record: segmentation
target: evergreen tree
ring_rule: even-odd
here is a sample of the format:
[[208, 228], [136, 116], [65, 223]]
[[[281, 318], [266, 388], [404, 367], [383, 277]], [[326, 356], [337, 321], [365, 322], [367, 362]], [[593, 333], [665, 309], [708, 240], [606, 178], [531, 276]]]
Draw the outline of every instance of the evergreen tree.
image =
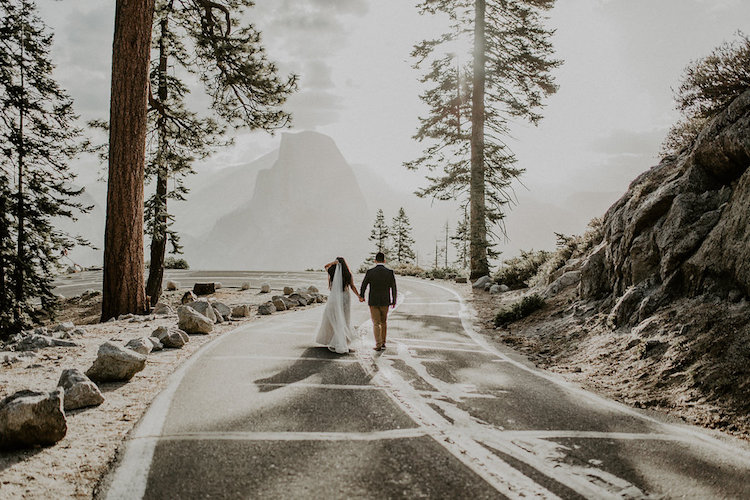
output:
[[[428, 116], [422, 118], [415, 139], [429, 143], [419, 158], [404, 165], [411, 169], [423, 168], [436, 173], [428, 175], [429, 185], [416, 194], [443, 199], [467, 199], [470, 209], [470, 266], [472, 279], [490, 272], [488, 257], [495, 257], [491, 241], [496, 237], [495, 228], [500, 228], [506, 207], [511, 199], [509, 189], [512, 181], [523, 172], [516, 165], [516, 158], [506, 144], [509, 119], [522, 118], [536, 124], [541, 118], [542, 98], [557, 91], [549, 72], [561, 62], [551, 59], [551, 31], [545, 28], [543, 14], [553, 6], [555, 0], [422, 0], [419, 7], [422, 14], [447, 14], [452, 22], [450, 30], [438, 38], [421, 42], [413, 50], [417, 68], [427, 67], [420, 81], [431, 86], [420, 96], [429, 108]], [[447, 50], [463, 45], [473, 45], [473, 52], [464, 58], [465, 64], [460, 64], [457, 50]]]
[[102, 292], [102, 322], [124, 313], [142, 313], [148, 310], [143, 279], [144, 270], [143, 231], [145, 151], [147, 126], [147, 95], [152, 22], [154, 11], [154, 0], [116, 0], [112, 66], [109, 130], [107, 200], [104, 246], [104, 262]]
[[85, 209], [74, 198], [83, 191], [71, 186], [75, 178], [67, 163], [81, 151], [80, 131], [74, 124], [77, 117], [73, 112], [71, 99], [52, 77], [53, 65], [50, 59], [52, 36], [37, 14], [35, 4], [28, 0], [0, 0], [0, 132], [0, 328], [10, 332], [22, 328], [39, 315], [33, 303], [39, 301], [43, 312], [53, 314], [57, 301], [52, 291], [53, 277], [63, 255], [79, 241], [54, 228], [53, 219], [57, 217], [74, 218], [75, 213]]
[[468, 214], [465, 211], [463, 217], [457, 224], [454, 235], [450, 237], [456, 250], [457, 256], [456, 263], [462, 266], [463, 270], [467, 268], [468, 260], [469, 225]]
[[[154, 22], [154, 49], [157, 53], [151, 69], [151, 88], [158, 90], [149, 97], [149, 138], [147, 152], [146, 177], [156, 183], [155, 193], [145, 202], [146, 231], [151, 235], [150, 266], [146, 292], [154, 305], [161, 293], [166, 246], [169, 239], [173, 253], [180, 253], [179, 238], [170, 228], [172, 217], [168, 210], [168, 199], [184, 200], [187, 193], [183, 178], [193, 173], [192, 164], [195, 159], [205, 158], [220, 143], [225, 124], [269, 131], [286, 126], [291, 117], [280, 109], [286, 98], [296, 87], [296, 76], [291, 76], [283, 80], [278, 77], [276, 67], [266, 59], [259, 32], [251, 25], [243, 26], [232, 20], [230, 7], [240, 20], [244, 9], [253, 5], [249, 0], [210, 4], [201, 0], [157, 0]], [[184, 99], [189, 90], [181, 79], [189, 74], [199, 75], [217, 118], [199, 115], [186, 109]], [[170, 177], [173, 181], [172, 189], [167, 188]]]
[[367, 262], [374, 261], [375, 254], [378, 252], [383, 252], [387, 258], [389, 257], [391, 252], [388, 242], [390, 235], [390, 231], [385, 221], [384, 213], [382, 209], [378, 209], [371, 233], [369, 239], [374, 242], [376, 248], [371, 255]]
[[403, 207], [401, 207], [397, 216], [393, 218], [391, 229], [391, 233], [393, 242], [393, 256], [399, 264], [411, 263], [416, 258], [412, 248], [414, 241], [411, 236], [412, 228], [408, 217]]

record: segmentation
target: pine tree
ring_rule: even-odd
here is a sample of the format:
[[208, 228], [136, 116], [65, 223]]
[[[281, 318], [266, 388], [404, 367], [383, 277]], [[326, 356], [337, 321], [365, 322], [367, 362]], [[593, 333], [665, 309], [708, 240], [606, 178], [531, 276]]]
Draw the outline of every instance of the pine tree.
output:
[[102, 292], [102, 322], [124, 313], [142, 313], [148, 310], [143, 279], [144, 270], [143, 231], [145, 154], [147, 123], [147, 95], [152, 21], [154, 12], [154, 0], [116, 0], [111, 85], [109, 130], [107, 201], [104, 246], [104, 262]]
[[[516, 166], [516, 158], [506, 143], [509, 119], [522, 118], [536, 124], [541, 118], [542, 98], [557, 91], [549, 71], [561, 63], [551, 58], [550, 30], [545, 29], [542, 14], [553, 6], [555, 0], [424, 0], [418, 5], [422, 14], [447, 14], [452, 22], [450, 31], [437, 38], [419, 43], [412, 52], [417, 68], [427, 67], [420, 81], [431, 85], [420, 97], [429, 107], [429, 114], [421, 119], [415, 139], [429, 143], [420, 157], [404, 164], [411, 169], [424, 168], [436, 174], [428, 175], [429, 186], [417, 192], [420, 196], [467, 200], [470, 208], [470, 265], [472, 278], [489, 273], [489, 258], [496, 255], [492, 248], [496, 228], [501, 229], [506, 205], [511, 201], [510, 184], [523, 171]], [[465, 57], [463, 66], [457, 52], [446, 50], [462, 44], [473, 46], [473, 52]]]
[[385, 221], [384, 213], [382, 209], [378, 209], [371, 233], [369, 239], [374, 242], [376, 249], [372, 252], [368, 262], [374, 261], [375, 254], [378, 252], [384, 253], [386, 257], [390, 257], [391, 251], [389, 245], [390, 231]]
[[39, 300], [42, 313], [53, 314], [57, 303], [52, 284], [55, 271], [66, 251], [83, 240], [71, 237], [54, 228], [53, 219], [59, 217], [75, 218], [75, 213], [86, 209], [74, 198], [83, 191], [71, 186], [75, 178], [67, 163], [81, 151], [80, 130], [74, 126], [77, 117], [73, 112], [71, 99], [52, 77], [53, 67], [50, 57], [52, 35], [37, 14], [35, 4], [28, 0], [0, 0], [0, 133], [0, 260], [0, 328], [9, 331], [19, 330], [38, 318], [40, 312], [33, 303]]
[[[195, 159], [205, 158], [220, 144], [225, 124], [269, 131], [288, 125], [290, 116], [279, 108], [296, 86], [296, 76], [291, 76], [283, 80], [278, 77], [276, 67], [266, 59], [259, 32], [251, 25], [238, 27], [238, 23], [231, 20], [230, 7], [198, 0], [157, 0], [154, 24], [154, 49], [158, 55], [152, 64], [150, 88], [158, 90], [149, 97], [149, 143], [147, 150], [146, 178], [155, 181], [156, 189], [145, 205], [146, 229], [151, 236], [150, 266], [146, 289], [152, 304], [156, 304], [161, 293], [167, 239], [171, 244], [173, 253], [180, 253], [179, 237], [170, 227], [173, 219], [168, 209], [168, 199], [184, 200], [188, 192], [183, 179], [193, 173], [192, 164]], [[186, 109], [183, 98], [190, 92], [181, 79], [191, 73], [199, 75], [217, 118], [199, 115]], [[230, 3], [236, 17], [241, 18], [243, 8], [253, 6], [250, 0]], [[170, 177], [173, 181], [173, 189], [167, 188]]]
[[454, 235], [450, 237], [456, 250], [457, 256], [456, 263], [462, 266], [463, 270], [467, 268], [468, 260], [469, 225], [468, 215], [465, 211], [463, 217], [464, 218], [460, 219], [455, 229]]
[[393, 242], [393, 256], [399, 264], [411, 263], [416, 258], [412, 247], [415, 242], [411, 236], [412, 228], [408, 217], [403, 207], [401, 207], [397, 216], [393, 218], [391, 229], [391, 233]]

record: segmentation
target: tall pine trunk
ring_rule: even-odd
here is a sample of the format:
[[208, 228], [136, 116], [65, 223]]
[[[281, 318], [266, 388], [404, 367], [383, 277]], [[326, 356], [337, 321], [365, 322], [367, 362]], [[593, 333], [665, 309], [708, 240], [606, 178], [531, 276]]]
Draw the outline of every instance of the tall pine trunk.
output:
[[[146, 293], [152, 305], [156, 305], [161, 295], [164, 270], [164, 264], [167, 241], [167, 225], [168, 221], [167, 204], [168, 176], [168, 166], [166, 162], [167, 137], [166, 132], [166, 121], [164, 116], [159, 116], [157, 123], [158, 145], [157, 160], [157, 173], [155, 219], [151, 236], [149, 273], [146, 288]], [[164, 105], [167, 99], [167, 49], [166, 45], [167, 19], [166, 16], [160, 23], [158, 80], [159, 84], [158, 93], [159, 102]]]
[[488, 274], [489, 270], [487, 254], [487, 244], [485, 202], [484, 132], [485, 110], [484, 100], [485, 88], [485, 49], [485, 0], [475, 0], [474, 46], [473, 57], [473, 78], [471, 148], [470, 201], [470, 276], [472, 280]]
[[14, 294], [15, 305], [14, 310], [14, 320], [16, 328], [20, 328], [22, 319], [22, 306], [24, 299], [24, 280], [25, 252], [25, 228], [23, 194], [24, 172], [24, 159], [25, 155], [24, 140], [25, 113], [26, 99], [25, 90], [24, 45], [25, 41], [22, 30], [21, 49], [20, 76], [21, 100], [19, 107], [18, 147], [17, 151], [18, 158], [16, 214], [17, 230], [17, 239], [16, 260], [14, 270], [15, 289]]
[[113, 48], [110, 119], [108, 190], [105, 235], [102, 316], [103, 321], [124, 313], [142, 313], [148, 310], [144, 285], [143, 220], [145, 147], [147, 126], [147, 91], [151, 34], [155, 0], [117, 0]]

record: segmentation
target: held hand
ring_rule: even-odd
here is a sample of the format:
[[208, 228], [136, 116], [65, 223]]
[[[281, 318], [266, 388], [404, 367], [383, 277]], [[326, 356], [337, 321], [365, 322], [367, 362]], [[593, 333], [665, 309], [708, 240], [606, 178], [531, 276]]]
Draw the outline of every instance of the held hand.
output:
[[361, 302], [365, 302], [365, 298], [363, 296], [359, 296], [359, 301]]

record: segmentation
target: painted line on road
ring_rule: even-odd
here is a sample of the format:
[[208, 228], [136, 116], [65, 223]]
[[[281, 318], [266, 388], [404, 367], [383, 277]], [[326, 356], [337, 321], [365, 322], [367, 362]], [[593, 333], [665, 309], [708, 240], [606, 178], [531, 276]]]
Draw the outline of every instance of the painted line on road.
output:
[[[626, 440], [680, 441], [685, 441], [684, 437], [675, 434], [657, 433], [639, 433], [617, 432], [593, 431], [557, 430], [499, 430], [492, 433], [496, 436], [504, 440], [525, 439], [542, 439], [546, 440], [561, 439], [599, 439]], [[478, 439], [486, 438], [486, 436], [477, 436]]]
[[473, 342], [467, 342], [447, 341], [443, 341], [424, 339], [396, 337], [388, 337], [389, 339], [401, 342], [403, 343], [408, 342], [424, 342], [454, 345], [474, 346], [477, 343]]
[[303, 382], [295, 382], [291, 383], [252, 383], [259, 387], [293, 387], [322, 389], [343, 390], [379, 390], [381, 391], [387, 389], [383, 386], [373, 385], [335, 384], [309, 383]]
[[300, 357], [286, 356], [258, 355], [220, 355], [216, 356], [207, 356], [206, 359], [219, 360], [239, 359], [237, 360], [248, 359], [275, 360], [298, 361], [300, 360], [309, 361], [341, 363], [358, 363], [358, 360], [344, 358], [340, 359], [334, 358], [324, 358], [301, 356]]
[[283, 432], [191, 432], [151, 436], [142, 436], [133, 439], [140, 441], [198, 441], [215, 440], [238, 441], [370, 441], [415, 438], [426, 436], [435, 431], [429, 429], [416, 427], [414, 428], [367, 432]]
[[433, 283], [427, 284], [453, 294], [461, 302], [460, 317], [462, 325], [466, 335], [483, 348], [516, 367], [546, 380], [566, 389], [571, 392], [611, 410], [619, 412], [657, 425], [678, 434], [688, 435], [703, 444], [721, 452], [740, 458], [750, 465], [750, 450], [745, 449], [723, 441], [698, 430], [685, 426], [681, 426], [664, 422], [654, 417], [648, 416], [622, 404], [595, 394], [556, 375], [531, 367], [511, 358], [493, 346], [478, 332], [474, 328], [471, 322], [472, 317], [469, 308], [461, 296], [455, 290]]
[[[216, 348], [227, 339], [232, 337], [249, 328], [255, 328], [271, 321], [273, 317], [259, 319], [223, 334], [212, 342], [208, 342], [195, 352], [169, 376], [166, 386], [155, 398], [137, 425], [130, 433], [120, 460], [112, 471], [112, 475], [104, 496], [107, 500], [129, 500], [143, 498], [146, 491], [147, 481], [157, 440], [140, 438], [161, 435], [172, 400], [186, 373], [206, 353]], [[316, 309], [307, 309], [293, 312], [292, 314], [306, 314]]]

